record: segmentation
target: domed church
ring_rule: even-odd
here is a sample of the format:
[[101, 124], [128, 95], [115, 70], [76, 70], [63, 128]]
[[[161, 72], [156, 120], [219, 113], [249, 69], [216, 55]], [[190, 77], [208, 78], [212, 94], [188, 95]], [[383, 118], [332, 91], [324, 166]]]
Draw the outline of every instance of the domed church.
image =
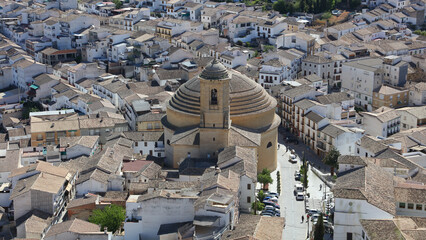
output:
[[258, 161], [257, 170], [261, 171], [264, 167], [274, 171], [277, 165], [277, 129], [280, 123], [280, 117], [275, 114], [276, 100], [272, 97], [256, 82], [232, 70], [227, 70], [218, 60], [212, 60], [203, 70], [200, 75], [191, 79], [181, 86], [167, 104], [167, 114], [162, 120], [164, 128], [166, 159], [166, 165], [176, 168], [186, 157], [197, 158], [217, 158], [219, 152], [226, 147], [235, 146], [257, 149]]

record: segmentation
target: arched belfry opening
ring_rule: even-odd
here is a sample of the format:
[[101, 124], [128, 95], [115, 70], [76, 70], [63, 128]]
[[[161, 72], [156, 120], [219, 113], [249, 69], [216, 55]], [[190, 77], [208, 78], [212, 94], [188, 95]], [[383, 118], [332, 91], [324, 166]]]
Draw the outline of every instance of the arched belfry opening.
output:
[[218, 104], [217, 99], [217, 89], [213, 89], [211, 90], [210, 103], [212, 105], [216, 105]]

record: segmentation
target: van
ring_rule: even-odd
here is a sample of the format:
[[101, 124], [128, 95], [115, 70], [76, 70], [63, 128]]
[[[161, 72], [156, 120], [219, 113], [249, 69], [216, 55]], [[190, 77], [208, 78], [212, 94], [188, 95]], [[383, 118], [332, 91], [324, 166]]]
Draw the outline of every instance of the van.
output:
[[298, 184], [294, 185], [294, 192], [297, 192], [295, 193], [299, 192], [303, 192], [304, 190], [303, 185], [301, 184]]

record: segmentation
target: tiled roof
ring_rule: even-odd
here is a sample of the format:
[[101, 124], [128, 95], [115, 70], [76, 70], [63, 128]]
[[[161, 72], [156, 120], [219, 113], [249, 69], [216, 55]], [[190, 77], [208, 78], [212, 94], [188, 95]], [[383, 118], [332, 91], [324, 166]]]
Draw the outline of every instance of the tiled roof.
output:
[[236, 226], [234, 230], [230, 230], [224, 233], [222, 239], [227, 240], [257, 239], [268, 240], [282, 239], [282, 232], [284, 228], [285, 224], [284, 218], [278, 217], [263, 217], [258, 215], [246, 214], [240, 214], [239, 222]]
[[388, 146], [384, 144], [370, 136], [364, 135], [360, 140], [360, 146], [373, 154], [374, 156], [379, 154], [383, 152], [387, 149], [388, 149]]
[[333, 93], [325, 95], [319, 96], [317, 96], [317, 101], [321, 103], [322, 104], [341, 103], [341, 102], [346, 101], [353, 100], [354, 98], [347, 93], [343, 92], [338, 92], [340, 93]]
[[58, 223], [52, 226], [46, 234], [46, 237], [51, 237], [60, 234], [68, 232], [75, 233], [99, 233], [100, 229], [99, 225], [85, 221], [75, 218], [76, 219], [66, 221], [64, 222]]
[[395, 206], [394, 187], [393, 176], [385, 170], [373, 164], [362, 168], [356, 169], [338, 177], [335, 185], [332, 190], [336, 198], [355, 199], [365, 200], [372, 205], [389, 213], [395, 216]]

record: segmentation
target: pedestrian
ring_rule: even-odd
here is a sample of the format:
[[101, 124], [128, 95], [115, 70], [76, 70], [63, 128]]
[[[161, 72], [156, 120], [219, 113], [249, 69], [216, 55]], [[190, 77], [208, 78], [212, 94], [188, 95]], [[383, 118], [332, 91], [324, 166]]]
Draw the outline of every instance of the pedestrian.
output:
[[278, 151], [280, 148], [280, 144], [278, 144]]
[[320, 192], [322, 188], [322, 184], [320, 184]]
[[304, 221], [304, 216], [302, 215], [301, 219], [302, 217], [302, 224]]

